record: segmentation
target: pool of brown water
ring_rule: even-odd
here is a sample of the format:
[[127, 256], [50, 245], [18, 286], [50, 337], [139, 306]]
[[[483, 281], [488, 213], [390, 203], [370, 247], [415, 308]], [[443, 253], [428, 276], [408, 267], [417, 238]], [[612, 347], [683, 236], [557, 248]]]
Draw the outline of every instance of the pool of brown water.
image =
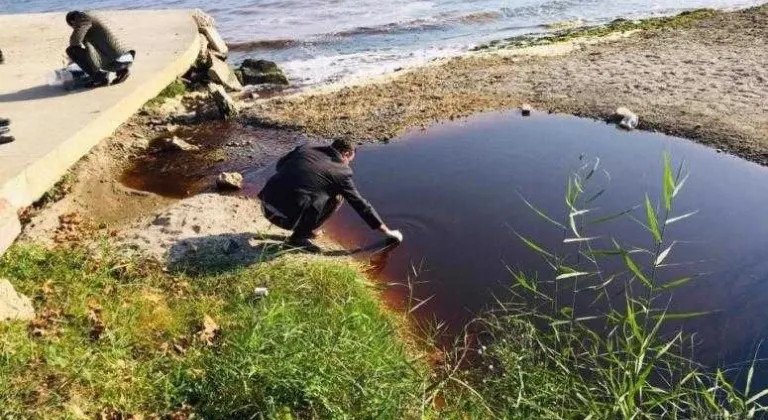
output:
[[[599, 157], [602, 172], [593, 178], [593, 191], [610, 179], [606, 192], [590, 205], [596, 217], [616, 213], [642, 203], [647, 192], [657, 203], [661, 188], [663, 152], [669, 152], [675, 165], [685, 160], [690, 176], [675, 203], [673, 217], [697, 210], [697, 215], [668, 226], [665, 243], [677, 242], [667, 262], [677, 264], [661, 271], [660, 282], [691, 274], [701, 276], [662, 299], [670, 302], [672, 312], [713, 311], [708, 315], [685, 322], [684, 327], [698, 340], [697, 358], [706, 363], [732, 363], [749, 359], [768, 331], [762, 312], [768, 305], [768, 212], [768, 169], [682, 139], [646, 132], [624, 132], [604, 123], [568, 116], [539, 114], [526, 118], [510, 112], [487, 114], [410, 133], [390, 144], [360, 147], [354, 166], [358, 187], [391, 227], [403, 230], [405, 242], [391, 253], [372, 255], [374, 268], [404, 305], [409, 280], [416, 299], [432, 298], [417, 311], [420, 318], [441, 320], [455, 330], [500, 299], [509, 297], [508, 288], [513, 284], [509, 269], [519, 269], [545, 277], [551, 273], [544, 261], [512, 232], [516, 231], [550, 250], [561, 247], [563, 231], [543, 220], [523, 200], [521, 196], [560, 222], [567, 214], [564, 199], [568, 177], [581, 166]], [[593, 228], [588, 236], [601, 236], [603, 247], [613, 237], [625, 245], [652, 246], [651, 235], [635, 221], [624, 218]], [[330, 223], [331, 234], [346, 246], [354, 247], [375, 241], [377, 237], [346, 206]], [[607, 271], [618, 268], [614, 261], [604, 261]], [[594, 296], [585, 296], [579, 306], [586, 307]], [[642, 208], [634, 213], [640, 221], [645, 218]], [[616, 289], [616, 300], [621, 298], [623, 289]]]
[[184, 198], [204, 192], [214, 191], [216, 178], [221, 172], [236, 172], [247, 173], [269, 166], [273, 161], [299, 144], [306, 142], [307, 138], [301, 134], [285, 130], [253, 127], [234, 122], [215, 122], [196, 125], [182, 126], [172, 133], [160, 137], [178, 137], [200, 149], [196, 151], [164, 151], [151, 147], [147, 153], [135, 159], [131, 166], [121, 175], [120, 182], [131, 188], [173, 198]]

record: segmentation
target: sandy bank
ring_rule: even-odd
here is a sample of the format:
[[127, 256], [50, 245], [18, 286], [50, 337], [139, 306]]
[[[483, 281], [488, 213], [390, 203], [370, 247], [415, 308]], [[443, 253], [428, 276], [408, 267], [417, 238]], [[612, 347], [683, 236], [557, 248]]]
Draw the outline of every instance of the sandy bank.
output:
[[345, 137], [369, 141], [391, 139], [409, 128], [423, 126], [436, 121], [466, 116], [478, 112], [515, 107], [527, 102], [540, 109], [597, 118], [607, 117], [619, 106], [628, 106], [640, 115], [642, 128], [690, 138], [763, 164], [768, 162], [768, 4], [748, 10], [716, 13], [683, 25], [635, 31], [627, 36], [608, 36], [601, 40], [573, 40], [566, 44], [473, 54], [437, 65], [414, 70], [390, 79], [381, 79], [376, 83], [261, 103], [250, 110], [248, 116], [257, 122], [299, 129], [311, 135], [326, 137]]

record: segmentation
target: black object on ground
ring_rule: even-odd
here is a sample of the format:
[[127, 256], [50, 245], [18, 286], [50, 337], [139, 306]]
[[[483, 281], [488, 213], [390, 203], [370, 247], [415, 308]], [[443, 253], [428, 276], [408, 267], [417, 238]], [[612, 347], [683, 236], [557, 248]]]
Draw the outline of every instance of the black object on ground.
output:
[[120, 70], [116, 72], [116, 76], [114, 80], [113, 80], [111, 84], [115, 85], [119, 84], [123, 82], [130, 76], [130, 72], [128, 68], [126, 68]]
[[11, 143], [15, 141], [15, 137], [11, 136], [0, 136], [0, 145], [5, 144]]
[[273, 84], [278, 85], [289, 85], [289, 82], [281, 69], [274, 62], [263, 60], [246, 59], [242, 63], [236, 73], [241, 83], [245, 85]]

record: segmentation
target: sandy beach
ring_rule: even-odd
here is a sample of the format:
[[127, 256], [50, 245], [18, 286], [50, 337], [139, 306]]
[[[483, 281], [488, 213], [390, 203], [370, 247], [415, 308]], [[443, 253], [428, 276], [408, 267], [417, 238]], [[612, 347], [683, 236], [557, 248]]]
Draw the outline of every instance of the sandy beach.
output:
[[716, 12], [685, 24], [609, 36], [598, 39], [579, 39], [546, 46], [478, 53], [413, 70], [372, 83], [261, 103], [246, 113], [251, 120], [268, 125], [298, 129], [310, 135], [327, 138], [344, 137], [365, 141], [388, 141], [410, 128], [424, 126], [437, 121], [467, 116], [477, 112], [517, 107], [527, 102], [541, 110], [605, 119], [619, 106], [629, 107], [640, 116], [640, 128], [688, 138], [762, 164], [768, 164], [768, 24], [768, 5], [755, 8], [731, 12]]

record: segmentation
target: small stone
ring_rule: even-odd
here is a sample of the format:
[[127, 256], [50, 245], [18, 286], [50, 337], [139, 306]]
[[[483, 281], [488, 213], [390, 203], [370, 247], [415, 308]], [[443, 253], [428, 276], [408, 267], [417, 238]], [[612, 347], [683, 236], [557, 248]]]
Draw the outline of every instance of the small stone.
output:
[[217, 185], [219, 189], [226, 190], [237, 189], [241, 189], [243, 185], [243, 177], [240, 173], [236, 172], [225, 172], [220, 174], [217, 180]]
[[631, 130], [636, 129], [639, 123], [639, 119], [637, 115], [632, 114], [623, 118], [619, 123], [619, 127], [620, 127], [626, 130]]
[[4, 279], [0, 279], [0, 322], [18, 320], [27, 321], [35, 318], [35, 313], [31, 301], [28, 297], [18, 293], [10, 282]]
[[254, 290], [254, 297], [257, 298], [267, 297], [269, 294], [269, 290], [265, 287], [256, 287]]
[[618, 123], [619, 127], [628, 130], [632, 130], [638, 127], [639, 123], [639, 117], [629, 109], [625, 107], [619, 107], [615, 112], [611, 119], [614, 122]]
[[532, 106], [528, 104], [523, 104], [521, 108], [522, 117], [523, 116], [530, 116], [532, 112]]

